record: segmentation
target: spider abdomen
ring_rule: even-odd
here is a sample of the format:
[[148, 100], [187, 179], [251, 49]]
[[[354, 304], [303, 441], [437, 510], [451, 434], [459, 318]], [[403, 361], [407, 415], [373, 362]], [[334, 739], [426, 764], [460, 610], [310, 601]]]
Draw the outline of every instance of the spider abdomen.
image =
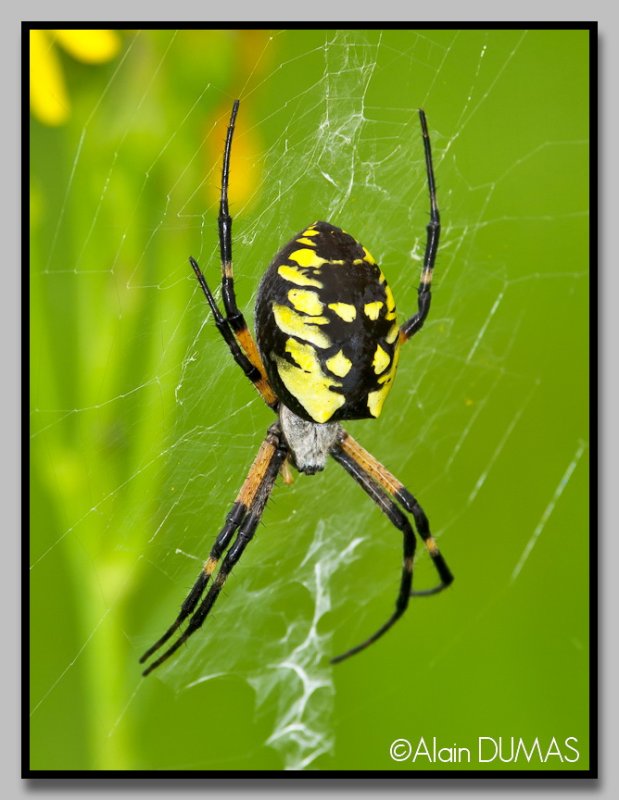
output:
[[269, 379], [282, 403], [303, 419], [318, 423], [379, 416], [395, 375], [400, 338], [393, 295], [379, 267], [366, 249], [347, 233], [327, 222], [316, 222], [296, 235], [277, 255], [262, 279], [256, 302], [256, 337]]

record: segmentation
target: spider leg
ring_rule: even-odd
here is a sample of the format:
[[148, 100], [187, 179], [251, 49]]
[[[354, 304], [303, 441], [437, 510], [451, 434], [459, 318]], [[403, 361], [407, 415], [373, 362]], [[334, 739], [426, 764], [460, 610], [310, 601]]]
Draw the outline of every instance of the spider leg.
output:
[[[330, 453], [361, 486], [389, 519], [403, 534], [403, 566], [399, 592], [396, 602], [396, 609], [388, 620], [371, 636], [360, 644], [333, 659], [331, 663], [338, 663], [366, 648], [388, 631], [407, 609], [410, 597], [437, 593], [445, 588], [453, 581], [453, 577], [437, 547], [430, 533], [427, 517], [413, 496], [375, 459], [345, 432], [338, 447]], [[396, 500], [413, 515], [419, 532], [430, 554], [441, 580], [440, 584], [430, 590], [412, 591], [415, 539], [413, 530], [407, 518], [396, 504]]]
[[226, 517], [225, 525], [219, 533], [211, 550], [209, 556], [191, 590], [182, 604], [180, 612], [177, 618], [158, 641], [148, 649], [140, 659], [140, 664], [145, 661], [167, 641], [194, 610], [205, 589], [210, 577], [215, 570], [220, 557], [229, 544], [234, 533], [238, 529], [254, 499], [258, 488], [263, 479], [274, 450], [276, 442], [271, 440], [270, 433], [261, 445], [246, 479], [231, 509]]
[[266, 372], [255, 341], [249, 330], [243, 314], [238, 307], [235, 293], [232, 260], [232, 218], [229, 213], [228, 198], [228, 190], [232, 142], [239, 104], [239, 100], [234, 100], [226, 137], [222, 170], [222, 177], [220, 201], [220, 209], [218, 219], [219, 238], [222, 273], [222, 294], [227, 321], [249, 360], [260, 373], [262, 377], [266, 382]]
[[438, 548], [437, 544], [431, 533], [427, 516], [412, 493], [370, 453], [344, 431], [340, 444], [341, 449], [395, 500], [408, 512], [413, 516], [418, 533], [422, 539], [440, 579], [440, 584], [430, 589], [412, 592], [412, 596], [419, 596], [435, 594], [447, 588], [453, 581], [453, 576]]
[[196, 260], [190, 256], [189, 260], [209, 305], [217, 328], [226, 342], [235, 361], [241, 368], [246, 376], [254, 385], [266, 403], [274, 410], [277, 406], [278, 400], [270, 385], [266, 376], [256, 365], [251, 362], [246, 353], [242, 350], [227, 321], [222, 315], [203, 274]]
[[396, 609], [386, 622], [368, 638], [358, 645], [331, 659], [332, 664], [338, 663], [368, 647], [388, 631], [403, 614], [408, 606], [412, 583], [413, 573], [413, 561], [415, 550], [415, 538], [411, 525], [405, 516], [391, 499], [387, 495], [352, 458], [341, 450], [335, 450], [332, 455], [361, 486], [371, 498], [386, 515], [395, 527], [403, 533], [403, 566], [399, 592], [396, 601]]
[[430, 220], [426, 228], [427, 232], [426, 245], [421, 278], [418, 290], [418, 311], [400, 327], [400, 341], [404, 343], [421, 329], [429, 312], [431, 300], [431, 287], [433, 270], [439, 243], [440, 231], [440, 219], [436, 196], [436, 190], [430, 141], [425, 114], [423, 110], [419, 108], [419, 115], [423, 139], [430, 204]]
[[[180, 613], [174, 622], [154, 645], [148, 649], [140, 659], [140, 663], [144, 662], [174, 635], [187, 617], [193, 614], [185, 631], [170, 647], [143, 672], [144, 677], [171, 656], [202, 624], [219, 593], [228, 574], [253, 536], [282, 463], [287, 456], [287, 449], [281, 442], [279, 427], [276, 423], [270, 430], [261, 446], [243, 485], [198, 577], [182, 605]], [[228, 552], [216, 577], [199, 608], [195, 610], [220, 559], [238, 529], [238, 534]]]

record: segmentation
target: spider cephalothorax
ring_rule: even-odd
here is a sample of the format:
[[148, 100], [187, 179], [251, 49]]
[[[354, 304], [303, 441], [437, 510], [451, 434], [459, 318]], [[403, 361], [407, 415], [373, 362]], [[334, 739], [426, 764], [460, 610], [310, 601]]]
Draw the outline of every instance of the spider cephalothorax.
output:
[[[270, 427], [246, 479], [177, 618], [160, 639], [141, 656], [142, 663], [163, 646], [188, 618], [186, 629], [143, 673], [147, 674], [172, 655], [204, 623], [229, 574], [253, 536], [277, 476], [288, 462], [307, 475], [323, 470], [329, 457], [340, 463], [403, 534], [403, 565], [396, 607], [389, 619], [368, 639], [332, 660], [336, 663], [360, 651], [384, 634], [406, 610], [410, 596], [433, 594], [447, 587], [454, 580], [431, 534], [428, 519], [413, 495], [379, 462], [346, 432], [338, 420], [378, 417], [395, 376], [400, 347], [422, 327], [430, 307], [432, 272], [438, 247], [440, 229], [429, 136], [424, 111], [419, 110], [430, 199], [430, 218], [416, 313], [400, 326], [397, 321], [395, 303], [384, 275], [367, 249], [343, 230], [327, 222], [315, 222], [298, 233], [277, 254], [261, 281], [256, 304], [256, 344], [236, 303], [232, 264], [231, 219], [228, 208], [228, 186], [231, 145], [239, 102], [235, 100], [228, 128], [223, 161], [219, 227], [225, 317], [221, 312], [195, 259], [189, 259], [210, 307], [216, 325], [236, 361], [270, 408], [278, 413], [278, 420]], [[406, 512], [410, 514], [439, 574], [440, 583], [428, 590], [412, 591], [415, 534]]]
[[324, 469], [328, 456], [337, 443], [338, 439], [342, 433], [342, 427], [337, 423], [325, 423], [321, 424], [306, 420], [293, 412], [286, 405], [281, 404], [279, 408], [279, 418], [283, 437], [289, 449], [289, 458], [298, 471], [307, 474], [313, 474]]

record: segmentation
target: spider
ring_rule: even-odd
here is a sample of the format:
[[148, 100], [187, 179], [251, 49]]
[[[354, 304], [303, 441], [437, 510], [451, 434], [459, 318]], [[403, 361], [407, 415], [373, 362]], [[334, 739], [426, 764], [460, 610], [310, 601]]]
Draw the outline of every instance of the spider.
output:
[[[411, 596], [435, 594], [448, 586], [454, 579], [431, 534], [428, 519], [415, 497], [379, 462], [346, 432], [339, 420], [379, 417], [394, 379], [400, 347], [421, 329], [430, 309], [432, 274], [439, 242], [440, 225], [429, 135], [424, 110], [419, 110], [430, 204], [430, 213], [416, 314], [398, 326], [394, 298], [381, 270], [367, 249], [342, 229], [320, 220], [302, 230], [280, 250], [264, 275], [258, 290], [255, 312], [256, 339], [252, 337], [235, 297], [232, 261], [232, 221], [227, 203], [232, 141], [240, 100], [234, 101], [225, 142], [218, 224], [222, 271], [223, 315], [195, 258], [189, 259], [218, 329], [236, 362], [279, 419], [271, 425], [207, 558], [175, 621], [139, 660], [142, 664], [170, 640], [188, 618], [184, 631], [142, 672], [145, 676], [164, 662], [203, 625], [230, 573], [254, 535], [279, 472], [288, 475], [290, 465], [309, 476], [324, 469], [329, 455], [345, 469], [403, 535], [403, 566], [395, 609], [387, 621], [366, 640], [331, 660], [335, 664], [363, 650], [388, 631], [405, 612]], [[406, 512], [411, 515], [441, 580], [432, 589], [412, 590], [415, 536]]]

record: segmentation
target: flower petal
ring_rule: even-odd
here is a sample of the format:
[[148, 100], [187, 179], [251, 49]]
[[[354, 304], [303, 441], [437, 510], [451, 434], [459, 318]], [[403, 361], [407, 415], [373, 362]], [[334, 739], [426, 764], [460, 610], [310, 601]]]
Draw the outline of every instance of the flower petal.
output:
[[32, 113], [42, 122], [48, 125], [60, 125], [69, 117], [70, 105], [60, 64], [54, 51], [52, 41], [43, 30], [30, 30], [30, 103]]
[[115, 31], [105, 29], [101, 30], [55, 30], [54, 33], [59, 44], [74, 58], [85, 63], [100, 63], [111, 60], [119, 51], [121, 44], [121, 39]]

